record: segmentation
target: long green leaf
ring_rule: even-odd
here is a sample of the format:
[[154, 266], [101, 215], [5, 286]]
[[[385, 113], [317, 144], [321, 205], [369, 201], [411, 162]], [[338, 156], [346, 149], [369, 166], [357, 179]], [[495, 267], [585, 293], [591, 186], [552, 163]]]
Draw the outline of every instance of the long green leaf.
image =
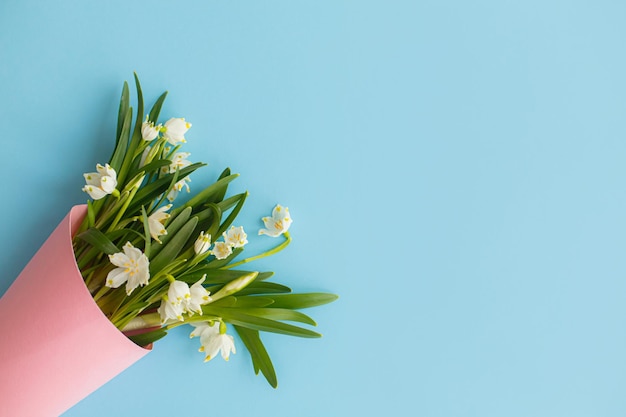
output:
[[227, 230], [229, 226], [233, 223], [240, 211], [248, 195], [247, 191], [246, 193], [241, 194], [236, 206], [224, 221], [220, 227], [216, 235], [218, 236]]
[[[225, 284], [233, 280], [252, 273], [254, 271], [232, 270], [223, 270], [211, 268], [197, 267], [177, 278], [188, 283], [194, 283], [205, 275], [206, 275], [204, 283], [207, 284]], [[273, 272], [261, 272], [257, 277], [255, 281], [265, 280], [273, 275]]]
[[339, 298], [338, 295], [326, 293], [299, 293], [297, 294], [283, 294], [270, 296], [274, 301], [273, 307], [277, 308], [296, 309], [301, 309], [319, 306], [335, 301]]
[[110, 255], [116, 253], [120, 252], [120, 249], [104, 234], [99, 230], [95, 228], [91, 228], [77, 236], [80, 239], [90, 244], [97, 249], [102, 252]]
[[259, 369], [262, 372], [268, 382], [273, 388], [277, 388], [278, 383], [277, 380], [276, 373], [268, 353], [260, 338], [258, 331], [245, 328], [246, 327], [234, 326], [242, 341], [251, 355], [256, 375]]
[[143, 95], [140, 83], [138, 77], [136, 73], [134, 73], [135, 84], [136, 86], [138, 103], [137, 104], [137, 112], [136, 116], [135, 127], [132, 138], [134, 146], [130, 150], [130, 152], [134, 153], [136, 146], [142, 139], [141, 132], [144, 114], [144, 106]]
[[[115, 171], [119, 173], [125, 156], [126, 156], [128, 145], [130, 132], [130, 128], [132, 119], [132, 109], [133, 108], [129, 107], [125, 116], [123, 124], [120, 132], [118, 141], [113, 154], [110, 161], [110, 165]], [[122, 181], [124, 180], [118, 177], [118, 184], [125, 185]]]
[[219, 316], [230, 323], [251, 329], [256, 330], [307, 338], [320, 338], [321, 334], [307, 329], [273, 320], [247, 314], [240, 312], [235, 309], [213, 307], [209, 304], [202, 307], [204, 314]]
[[128, 83], [124, 82], [120, 103], [118, 115], [118, 120], [116, 134], [116, 140], [120, 141], [119, 140], [121, 136], [120, 135], [125, 119], [127, 113], [129, 108], [129, 90]]
[[[214, 202], [215, 201], [211, 201], [211, 197], [218, 193], [231, 182], [239, 176], [239, 174], [233, 174], [226, 177], [222, 178], [217, 181], [206, 188], [185, 203], [185, 204], [176, 210], [181, 210], [187, 207], [197, 207], [202, 204]], [[181, 172], [185, 170], [181, 170]]]
[[161, 108], [166, 97], [168, 93], [166, 90], [158, 99], [157, 99], [151, 110], [149, 114], [149, 119], [150, 121], [155, 123], [155, 125], [157, 124], [157, 120], [159, 116]]
[[291, 293], [291, 288], [281, 284], [269, 282], [254, 282], [236, 294], [239, 296], [254, 294], [266, 294], [287, 293]]
[[241, 309], [237, 302], [235, 305], [238, 309], [238, 311], [255, 316], [280, 321], [290, 321], [302, 323], [314, 326], [318, 324], [310, 317], [305, 314], [298, 311], [287, 309], [269, 307], [267, 308], [242, 308]]

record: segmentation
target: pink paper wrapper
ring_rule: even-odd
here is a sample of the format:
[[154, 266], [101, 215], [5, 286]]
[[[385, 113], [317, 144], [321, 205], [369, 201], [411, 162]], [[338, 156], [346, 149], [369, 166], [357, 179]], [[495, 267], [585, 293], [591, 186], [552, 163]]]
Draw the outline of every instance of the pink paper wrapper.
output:
[[86, 287], [76, 264], [72, 246], [72, 236], [86, 213], [86, 206], [75, 206], [46, 241], [0, 300], [0, 416], [15, 417], [58, 416], [148, 353], [149, 350], [137, 346], [112, 325], [96, 304]]

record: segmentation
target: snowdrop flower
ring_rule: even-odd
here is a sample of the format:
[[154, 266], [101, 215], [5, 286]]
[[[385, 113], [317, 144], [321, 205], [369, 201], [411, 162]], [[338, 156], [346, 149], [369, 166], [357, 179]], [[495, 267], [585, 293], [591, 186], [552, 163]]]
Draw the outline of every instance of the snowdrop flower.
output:
[[169, 204], [160, 208], [151, 214], [148, 218], [149, 231], [153, 239], [160, 243], [161, 243], [159, 236], [166, 235], [168, 234], [164, 226], [165, 221], [170, 217], [170, 214], [165, 212], [172, 207], [172, 204]]
[[201, 346], [199, 350], [201, 352], [205, 352], [205, 362], [210, 360], [216, 356], [220, 351], [223, 358], [228, 361], [231, 352], [236, 353], [233, 337], [225, 333], [225, 325], [221, 328], [223, 324], [214, 323], [211, 325], [205, 321], [201, 323], [189, 323], [196, 328], [190, 335], [191, 338], [198, 336], [200, 337]]
[[167, 198], [171, 203], [175, 200], [179, 193], [184, 187], [188, 193], [190, 192], [190, 188], [188, 184], [187, 183], [191, 181], [188, 177], [185, 177], [185, 178], [181, 180], [174, 184], [172, 190], [168, 193]]
[[219, 260], [227, 258], [231, 253], [232, 255], [232, 247], [225, 242], [216, 242], [212, 251], [212, 254]]
[[157, 311], [161, 318], [162, 323], [166, 323], [167, 321], [172, 320], [184, 321], [183, 316], [183, 304], [174, 304], [170, 302], [167, 296], [166, 296], [161, 300], [161, 304]]
[[169, 302], [175, 305], [181, 305], [185, 306], [191, 297], [190, 290], [188, 284], [182, 281], [173, 280], [170, 284], [167, 295]]
[[186, 142], [184, 135], [187, 131], [192, 125], [183, 118], [170, 118], [161, 129], [165, 138], [171, 145], [175, 146], [182, 142]]
[[211, 236], [210, 234], [206, 234], [202, 231], [200, 235], [194, 244], [194, 251], [197, 255], [201, 255], [207, 252], [209, 249], [211, 245]]
[[273, 237], [277, 237], [282, 234], [287, 232], [292, 223], [288, 208], [277, 205], [273, 210], [272, 217], [263, 217], [262, 219], [266, 228], [259, 231], [259, 236], [264, 234]]
[[155, 140], [158, 134], [161, 129], [161, 125], [155, 126], [153, 122], [149, 121], [147, 114], [146, 118], [142, 125], [141, 132], [143, 141], [150, 141]]
[[86, 183], [82, 190], [88, 193], [93, 200], [98, 200], [109, 194], [114, 192], [117, 185], [116, 171], [107, 164], [104, 166], [97, 164], [96, 166], [97, 172], [85, 173], [84, 176]]
[[191, 154], [187, 152], [178, 152], [173, 155], [172, 159], [172, 163], [168, 166], [164, 167], [161, 169], [164, 174], [168, 173], [174, 173], [178, 169], [182, 169], [192, 164], [187, 159]]
[[191, 286], [190, 291], [190, 297], [185, 307], [186, 311], [190, 314], [196, 313], [202, 316], [202, 310], [201, 306], [208, 303], [212, 301], [210, 296], [210, 292], [205, 289], [202, 285], [206, 277], [206, 273], [201, 279]]
[[126, 283], [126, 292], [129, 296], [135, 288], [148, 284], [149, 278], [149, 260], [142, 251], [136, 248], [128, 241], [123, 248], [123, 252], [116, 253], [109, 256], [110, 261], [113, 265], [118, 266], [107, 275], [105, 286], [112, 288], [118, 288], [121, 284]]
[[231, 226], [228, 232], [222, 233], [226, 243], [230, 246], [234, 248], [244, 247], [243, 246], [248, 243], [247, 239], [247, 235], [244, 231], [243, 227], [237, 227]]

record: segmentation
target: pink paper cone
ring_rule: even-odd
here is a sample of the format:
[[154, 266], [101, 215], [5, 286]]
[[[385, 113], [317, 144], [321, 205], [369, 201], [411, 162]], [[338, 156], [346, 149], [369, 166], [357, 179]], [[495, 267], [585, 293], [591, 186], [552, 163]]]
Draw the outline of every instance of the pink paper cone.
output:
[[0, 416], [15, 417], [58, 416], [121, 372], [150, 351], [136, 345], [114, 327], [97, 306], [85, 285], [74, 258], [71, 239], [86, 212], [86, 206], [75, 206], [68, 214], [24, 269], [0, 301]]

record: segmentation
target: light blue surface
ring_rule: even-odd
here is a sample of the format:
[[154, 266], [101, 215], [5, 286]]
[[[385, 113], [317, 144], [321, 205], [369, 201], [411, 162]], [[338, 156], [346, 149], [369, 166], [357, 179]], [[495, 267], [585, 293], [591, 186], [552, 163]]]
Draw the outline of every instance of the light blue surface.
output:
[[[273, 390], [251, 371], [250, 360], [242, 345], [228, 363], [216, 359], [205, 365], [186, 329], [171, 333], [151, 354], [66, 413], [66, 417], [196, 415], [219, 416], [481, 416], [624, 416], [626, 412], [626, 263], [626, 163], [626, 59], [624, 53], [626, 4], [615, 1], [170, 1], [46, 2], [5, 0], [0, 3], [0, 99], [3, 194], [0, 252], [2, 294], [71, 205], [85, 201], [81, 174], [109, 157], [121, 84], [137, 70], [149, 102], [166, 89], [170, 91], [163, 117], [183, 116], [193, 123], [186, 150], [211, 165], [192, 179], [195, 190], [212, 179], [227, 165], [242, 175], [234, 189], [251, 191], [240, 223], [252, 231], [276, 202], [291, 207], [295, 244], [258, 267], [275, 270], [277, 279], [301, 291], [332, 291], [341, 295], [339, 302], [310, 311], [324, 336], [320, 341], [266, 336], [278, 374], [279, 390]], [[46, 323], [24, 323], [33, 329]]]

